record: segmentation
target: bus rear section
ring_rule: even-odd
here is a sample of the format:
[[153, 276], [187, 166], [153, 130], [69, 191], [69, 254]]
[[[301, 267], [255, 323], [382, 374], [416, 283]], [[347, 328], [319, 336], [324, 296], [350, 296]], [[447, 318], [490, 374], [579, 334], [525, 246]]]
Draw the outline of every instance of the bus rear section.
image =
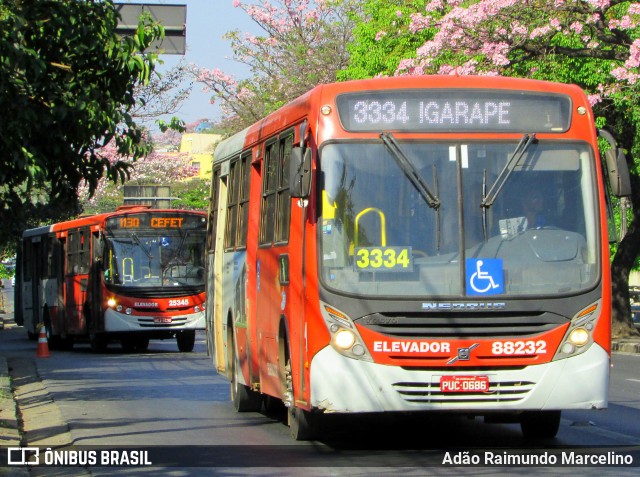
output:
[[31, 338], [36, 334], [38, 325], [45, 325], [51, 347], [70, 348], [76, 341], [88, 341], [96, 351], [104, 350], [111, 341], [119, 341], [125, 351], [147, 349], [150, 339], [176, 339], [180, 351], [190, 351], [194, 348], [196, 330], [204, 330], [205, 293], [204, 288], [204, 241], [206, 226], [206, 214], [174, 210], [153, 210], [139, 207], [123, 209], [113, 213], [84, 218], [24, 232], [21, 253], [24, 265], [22, 284], [24, 325]]
[[[279, 111], [268, 120], [219, 146], [221, 154], [229, 148], [253, 157], [247, 179], [248, 223], [258, 223], [257, 232], [275, 228], [276, 240], [264, 241], [249, 230], [242, 248], [216, 247], [216, 266], [222, 279], [216, 288], [215, 345], [225, 350], [215, 364], [232, 380], [232, 396], [237, 410], [255, 410], [261, 402], [282, 401], [287, 407], [293, 437], [300, 440], [314, 435], [315, 421], [324, 414], [441, 411], [483, 417], [491, 422], [519, 422], [526, 437], [553, 437], [557, 433], [562, 409], [601, 409], [607, 407], [611, 307], [605, 178], [618, 167], [602, 167], [591, 109], [584, 93], [574, 86], [504, 78], [427, 77], [382, 79], [322, 86]], [[291, 172], [287, 179], [290, 210], [285, 214], [267, 202], [271, 172], [276, 180], [285, 169]], [[224, 176], [224, 158], [220, 159], [219, 234], [228, 220], [226, 189], [234, 178]], [[290, 153], [277, 156], [285, 165], [269, 166], [269, 147], [294, 130]], [[288, 235], [277, 237], [286, 219]]]

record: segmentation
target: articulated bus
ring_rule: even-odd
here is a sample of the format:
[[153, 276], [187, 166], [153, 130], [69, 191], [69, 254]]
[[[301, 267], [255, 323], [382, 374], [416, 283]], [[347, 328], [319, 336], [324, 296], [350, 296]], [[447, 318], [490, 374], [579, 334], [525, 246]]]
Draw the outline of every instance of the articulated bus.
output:
[[70, 349], [75, 341], [89, 341], [94, 351], [104, 351], [110, 341], [119, 340], [124, 350], [146, 350], [150, 340], [175, 338], [180, 352], [193, 351], [196, 330], [205, 330], [205, 256], [206, 212], [152, 209], [142, 206], [123, 206], [115, 212], [96, 215], [24, 231], [19, 256], [18, 282], [16, 286], [17, 322], [25, 327], [30, 338], [35, 338], [40, 326], [45, 325], [49, 346], [53, 348]]
[[[293, 439], [312, 439], [324, 414], [443, 411], [482, 417], [488, 422], [519, 422], [526, 437], [555, 437], [562, 410], [606, 408], [610, 358], [610, 284], [607, 193], [628, 195], [629, 181], [624, 156], [609, 133], [597, 131], [587, 96], [576, 86], [522, 79], [491, 77], [426, 76], [376, 79], [322, 85], [219, 144], [215, 152], [207, 247], [207, 334], [217, 370], [231, 381], [231, 397], [238, 412], [282, 402], [288, 409], [288, 421]], [[602, 159], [598, 149], [599, 136], [610, 143]]]

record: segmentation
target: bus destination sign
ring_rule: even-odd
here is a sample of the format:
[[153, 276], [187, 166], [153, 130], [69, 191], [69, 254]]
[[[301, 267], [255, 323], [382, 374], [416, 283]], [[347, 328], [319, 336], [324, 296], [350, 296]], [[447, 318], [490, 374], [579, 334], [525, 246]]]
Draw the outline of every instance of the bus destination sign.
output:
[[388, 130], [416, 132], [563, 132], [568, 129], [571, 118], [571, 99], [565, 95], [506, 90], [494, 91], [469, 89], [435, 90], [396, 90], [372, 91], [342, 94], [336, 98], [340, 120], [345, 130], [356, 132], [375, 132]]
[[142, 228], [149, 229], [172, 229], [195, 228], [201, 223], [205, 221], [205, 217], [187, 215], [187, 216], [172, 214], [154, 214], [145, 213], [141, 214], [134, 214], [118, 217], [114, 217], [107, 219], [106, 227], [112, 230], [117, 229], [138, 229]]

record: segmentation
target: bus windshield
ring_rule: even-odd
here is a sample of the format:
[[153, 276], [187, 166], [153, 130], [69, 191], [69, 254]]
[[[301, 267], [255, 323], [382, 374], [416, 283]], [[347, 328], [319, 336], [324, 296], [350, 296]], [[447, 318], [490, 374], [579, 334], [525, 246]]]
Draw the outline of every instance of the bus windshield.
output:
[[106, 236], [104, 277], [106, 285], [117, 285], [121, 287], [176, 287], [180, 286], [203, 287], [205, 278], [204, 269], [204, 231], [200, 231], [173, 229], [174, 230], [163, 230], [160, 236], [157, 231], [146, 231], [142, 230], [130, 231], [121, 230], [110, 236]]
[[462, 297], [474, 295], [527, 296], [576, 293], [595, 285], [599, 275], [597, 227], [597, 205], [593, 150], [584, 142], [538, 140], [532, 133], [521, 140], [501, 141], [450, 142], [403, 141], [389, 135], [370, 143], [334, 143], [326, 145], [320, 150], [320, 244], [321, 281], [330, 289], [343, 293], [363, 296], [432, 297]]

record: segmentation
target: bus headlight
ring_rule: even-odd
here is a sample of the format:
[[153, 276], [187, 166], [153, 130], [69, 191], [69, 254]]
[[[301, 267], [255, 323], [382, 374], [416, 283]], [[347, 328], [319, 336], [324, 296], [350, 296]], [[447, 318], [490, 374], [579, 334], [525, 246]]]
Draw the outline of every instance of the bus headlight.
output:
[[345, 350], [350, 349], [354, 345], [356, 340], [355, 336], [352, 331], [344, 329], [340, 329], [334, 336], [335, 345]]
[[562, 359], [578, 355], [588, 350], [594, 341], [593, 336], [594, 331], [601, 313], [601, 302], [597, 301], [579, 312], [573, 317], [562, 341], [553, 359], [554, 360]]
[[363, 360], [372, 362], [373, 360], [360, 336], [354, 323], [350, 317], [341, 311], [322, 302], [321, 307], [321, 312], [328, 330], [331, 336], [330, 344], [334, 350], [343, 355], [350, 358]]
[[107, 305], [111, 308], [113, 308], [115, 307], [117, 303], [115, 299], [113, 298], [109, 298], [107, 301]]
[[573, 344], [579, 347], [584, 346], [589, 340], [590, 336], [586, 329], [582, 328], [577, 328], [572, 330], [569, 336], [569, 341]]

